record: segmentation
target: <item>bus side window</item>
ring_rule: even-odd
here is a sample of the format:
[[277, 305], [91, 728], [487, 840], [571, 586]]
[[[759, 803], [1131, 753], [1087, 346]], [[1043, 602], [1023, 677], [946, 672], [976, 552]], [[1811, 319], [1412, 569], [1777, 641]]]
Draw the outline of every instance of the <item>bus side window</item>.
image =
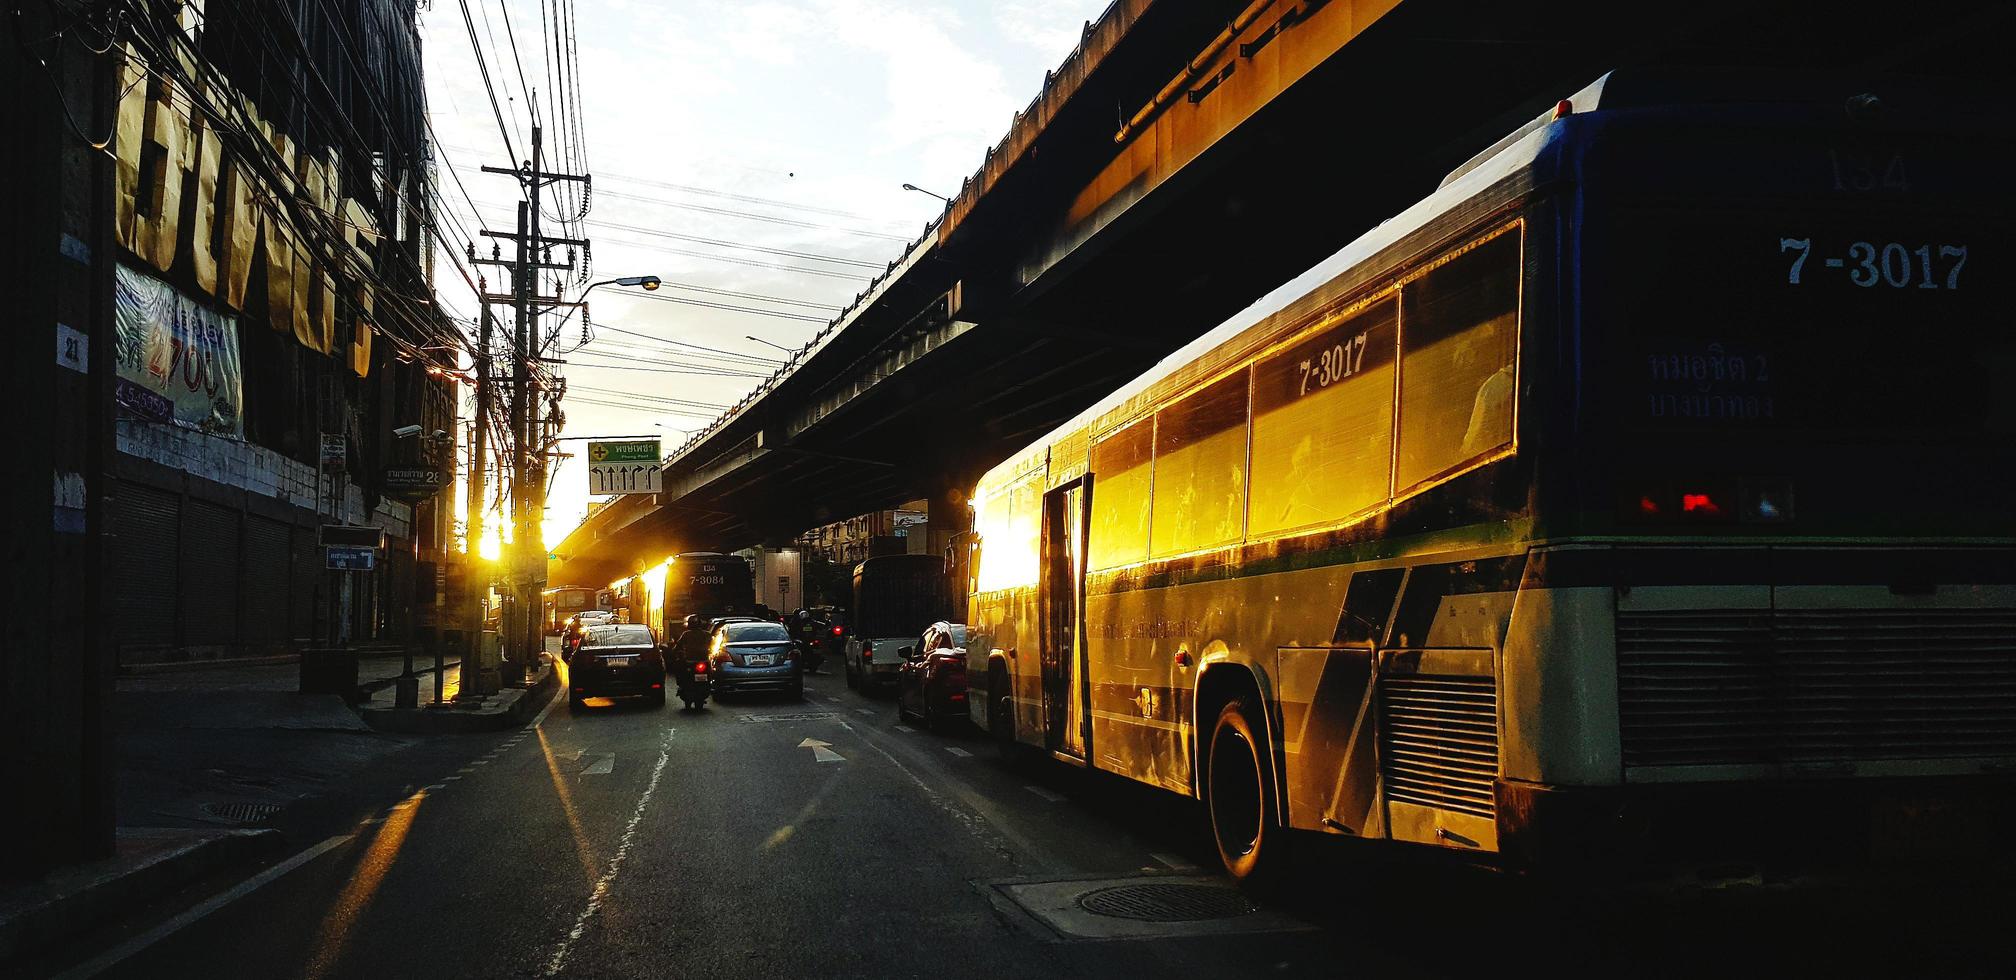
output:
[[1243, 532], [1247, 452], [1248, 375], [1242, 371], [1212, 384], [1160, 411], [1157, 415], [1153, 472], [1151, 554], [1160, 557], [1238, 541]]
[[1390, 491], [1394, 372], [1399, 303], [1389, 296], [1258, 362], [1254, 369], [1252, 470], [1249, 533], [1256, 536], [1337, 521], [1385, 502]]
[[1402, 287], [1400, 410], [1397, 486], [1405, 490], [1510, 443], [1513, 437], [1514, 363], [1516, 353], [1520, 267], [1519, 235], [1515, 230], [1482, 243]]
[[1088, 548], [1088, 567], [1095, 569], [1119, 566], [1147, 558], [1152, 476], [1153, 416], [1140, 420], [1095, 444], [1090, 458], [1094, 478]]

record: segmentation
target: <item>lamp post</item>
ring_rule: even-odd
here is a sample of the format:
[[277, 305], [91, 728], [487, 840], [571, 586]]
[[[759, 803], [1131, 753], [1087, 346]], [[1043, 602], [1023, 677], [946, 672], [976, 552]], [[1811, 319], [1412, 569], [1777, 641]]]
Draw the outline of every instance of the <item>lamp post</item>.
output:
[[903, 190], [921, 193], [936, 198], [949, 205], [951, 200], [944, 195], [922, 188], [910, 183], [903, 183], [901, 186]]
[[794, 355], [798, 353], [798, 349], [791, 348], [750, 335], [744, 335], [746, 339], [774, 348], [789, 354]]

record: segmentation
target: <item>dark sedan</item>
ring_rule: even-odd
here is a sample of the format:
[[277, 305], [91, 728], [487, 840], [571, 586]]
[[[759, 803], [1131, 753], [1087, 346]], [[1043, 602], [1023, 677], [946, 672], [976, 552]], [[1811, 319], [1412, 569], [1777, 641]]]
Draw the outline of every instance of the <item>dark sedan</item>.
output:
[[714, 632], [710, 660], [713, 690], [717, 696], [756, 691], [782, 692], [793, 698], [803, 698], [803, 675], [789, 631], [782, 624], [759, 621], [731, 621], [720, 625]]
[[666, 670], [662, 650], [648, 627], [636, 623], [587, 628], [568, 662], [569, 708], [579, 711], [587, 698], [601, 696], [644, 696], [653, 707], [665, 705]]

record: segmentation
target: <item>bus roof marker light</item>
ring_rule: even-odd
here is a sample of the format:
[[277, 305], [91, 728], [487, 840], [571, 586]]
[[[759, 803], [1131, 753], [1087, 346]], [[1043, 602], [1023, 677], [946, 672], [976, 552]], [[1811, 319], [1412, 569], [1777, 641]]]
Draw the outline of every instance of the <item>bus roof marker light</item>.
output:
[[1567, 99], [1561, 99], [1555, 106], [1553, 112], [1553, 118], [1557, 120], [1572, 114], [1575, 111], [1571, 100]]

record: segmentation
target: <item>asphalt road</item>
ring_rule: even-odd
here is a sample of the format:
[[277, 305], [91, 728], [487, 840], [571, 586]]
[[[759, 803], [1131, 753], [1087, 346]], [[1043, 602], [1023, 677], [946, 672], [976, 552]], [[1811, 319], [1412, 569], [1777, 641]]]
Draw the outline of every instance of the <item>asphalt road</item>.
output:
[[[1008, 766], [977, 736], [929, 734], [896, 724], [893, 702], [863, 698], [832, 674], [810, 678], [807, 701], [740, 700], [694, 712], [616, 705], [571, 714], [562, 700], [525, 731], [431, 741], [352, 796], [288, 827], [292, 859], [278, 860], [256, 882], [213, 889], [209, 913], [180, 925], [164, 907], [152, 942], [132, 948], [146, 923], [84, 943], [57, 969], [96, 957], [109, 977], [1116, 977], [1455, 976], [1545, 969], [1576, 974], [1696, 975], [1836, 971], [1998, 975], [2010, 954], [2005, 907], [1958, 900], [1915, 918], [1865, 896], [1818, 901], [1767, 894], [1643, 905], [1547, 906], [1475, 871], [1376, 868], [1347, 856], [1318, 851], [1294, 891], [1249, 914], [1191, 922], [1136, 922], [1082, 915], [1046, 921], [1039, 913], [1094, 887], [1195, 882], [1209, 886], [1210, 854], [1194, 803], [1058, 766]], [[1138, 938], [1089, 937], [1116, 929], [1138, 930]]]

